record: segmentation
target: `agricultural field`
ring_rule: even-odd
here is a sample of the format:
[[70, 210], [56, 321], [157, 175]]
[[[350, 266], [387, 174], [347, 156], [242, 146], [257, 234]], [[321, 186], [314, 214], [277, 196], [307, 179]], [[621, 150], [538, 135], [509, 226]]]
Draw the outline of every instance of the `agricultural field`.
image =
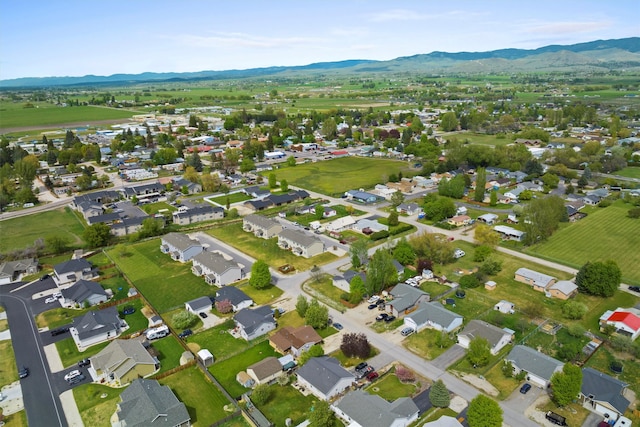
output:
[[410, 169], [406, 162], [383, 159], [376, 159], [360, 157], [344, 157], [320, 162], [310, 163], [283, 168], [268, 172], [268, 174], [274, 173], [278, 181], [285, 179], [292, 185], [298, 186], [308, 190], [331, 196], [340, 196], [349, 189], [372, 188], [377, 184], [387, 182], [390, 175], [401, 173], [406, 177], [415, 175], [418, 171]]
[[604, 261], [610, 259], [614, 259], [622, 271], [623, 283], [640, 284], [640, 252], [638, 248], [640, 244], [640, 220], [627, 218], [627, 211], [631, 207], [620, 200], [606, 208], [601, 208], [594, 211], [586, 217], [556, 232], [548, 241], [525, 250], [528, 253], [578, 268], [588, 261]]
[[21, 103], [18, 109], [14, 104], [1, 103], [0, 106], [0, 131], [8, 129], [33, 126], [35, 123], [39, 127], [53, 126], [58, 125], [75, 123], [76, 124], [110, 120], [127, 119], [140, 112], [128, 110], [93, 106], [64, 107], [60, 107], [49, 104], [36, 105], [37, 108], [24, 108]]
[[67, 240], [70, 247], [81, 247], [84, 243], [82, 236], [84, 229], [84, 225], [81, 221], [70, 208], [64, 208], [10, 219], [0, 222], [0, 252], [4, 253], [23, 248], [33, 245], [34, 241], [40, 238], [46, 239], [55, 236], [61, 237]]

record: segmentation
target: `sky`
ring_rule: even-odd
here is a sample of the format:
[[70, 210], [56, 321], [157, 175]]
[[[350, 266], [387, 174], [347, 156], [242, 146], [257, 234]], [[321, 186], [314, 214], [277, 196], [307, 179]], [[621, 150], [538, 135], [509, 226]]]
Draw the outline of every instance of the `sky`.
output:
[[119, 73], [166, 72], [243, 69], [274, 66], [287, 66], [354, 59], [386, 60], [436, 51], [455, 52], [477, 52], [508, 48], [533, 49], [552, 44], [566, 45], [597, 40], [640, 36], [640, 0], [414, 0], [170, 0], [0, 0], [0, 80], [29, 77], [101, 75], [106, 76]]

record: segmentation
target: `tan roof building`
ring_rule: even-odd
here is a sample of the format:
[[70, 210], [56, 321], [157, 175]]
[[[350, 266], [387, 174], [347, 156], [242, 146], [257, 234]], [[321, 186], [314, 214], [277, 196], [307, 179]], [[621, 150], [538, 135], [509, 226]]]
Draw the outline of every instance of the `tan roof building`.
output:
[[306, 325], [296, 328], [289, 326], [284, 327], [272, 335], [269, 340], [272, 347], [282, 354], [291, 353], [296, 357], [313, 345], [322, 342], [322, 338], [310, 325]]

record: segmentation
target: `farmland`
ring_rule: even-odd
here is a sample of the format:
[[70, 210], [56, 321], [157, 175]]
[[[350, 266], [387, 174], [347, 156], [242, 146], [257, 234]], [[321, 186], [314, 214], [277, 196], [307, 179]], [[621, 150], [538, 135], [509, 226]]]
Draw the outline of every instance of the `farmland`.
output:
[[630, 206], [619, 200], [611, 206], [594, 211], [583, 219], [557, 232], [546, 242], [529, 248], [526, 252], [578, 268], [588, 261], [604, 261], [610, 259], [614, 259], [622, 271], [624, 283], [640, 283], [640, 271], [637, 267], [640, 263], [640, 254], [638, 250], [640, 231], [640, 221], [626, 217]]
[[2, 110], [0, 116], [0, 129], [6, 129], [33, 126], [36, 122], [38, 127], [44, 127], [69, 123], [89, 123], [93, 121], [115, 120], [122, 119], [128, 119], [138, 112], [121, 109], [94, 107], [96, 106], [60, 107], [54, 106], [50, 104], [37, 105], [38, 108], [11, 108], [14, 106], [4, 104], [1, 105]]
[[292, 167], [279, 169], [274, 171], [278, 181], [285, 179], [290, 183], [308, 190], [332, 196], [340, 196], [347, 190], [363, 188], [373, 188], [376, 184], [387, 182], [390, 175], [401, 173], [405, 176], [412, 176], [418, 172], [411, 170], [406, 162], [381, 159], [375, 159], [355, 157], [346, 157], [314, 163], [309, 163]]

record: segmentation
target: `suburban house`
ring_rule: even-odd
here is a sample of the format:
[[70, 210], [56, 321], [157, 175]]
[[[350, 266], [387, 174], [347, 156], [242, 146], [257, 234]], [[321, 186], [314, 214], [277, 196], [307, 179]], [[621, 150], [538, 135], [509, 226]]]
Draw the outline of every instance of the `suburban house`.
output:
[[613, 325], [617, 334], [628, 337], [632, 340], [634, 340], [640, 336], [640, 310], [633, 308], [618, 308], [614, 311], [608, 310], [600, 317], [599, 322], [601, 330], [606, 325]]
[[337, 287], [345, 292], [350, 292], [350, 284], [352, 279], [356, 276], [360, 276], [364, 284], [366, 280], [366, 274], [363, 272], [357, 272], [353, 270], [348, 270], [343, 273], [343, 276], [337, 275], [333, 277], [333, 286]]
[[426, 422], [428, 423], [423, 424], [423, 427], [465, 427], [456, 418], [451, 416], [444, 415], [438, 419], [434, 421]]
[[79, 349], [83, 349], [92, 345], [115, 338], [128, 328], [127, 323], [119, 317], [117, 307], [113, 306], [97, 311], [90, 311], [84, 315], [78, 317], [73, 320], [73, 325], [70, 329], [70, 333]]
[[386, 231], [389, 229], [388, 225], [382, 224], [377, 220], [377, 217], [361, 218], [353, 225], [352, 229], [356, 231], [360, 232], [364, 234], [372, 234], [373, 232]]
[[185, 210], [176, 212], [172, 214], [174, 224], [183, 225], [187, 225], [200, 222], [221, 219], [224, 217], [224, 209], [220, 207], [216, 207], [206, 204], [205, 205], [199, 206]]
[[184, 263], [189, 261], [204, 250], [203, 246], [196, 240], [192, 239], [185, 234], [175, 233], [168, 233], [161, 238], [161, 244], [160, 249], [162, 253], [170, 254], [173, 260]]
[[357, 221], [350, 215], [344, 217], [338, 218], [330, 222], [325, 225], [326, 230], [330, 232], [340, 232], [349, 229], [353, 228]]
[[514, 279], [519, 282], [527, 284], [533, 287], [534, 290], [542, 292], [545, 292], [548, 287], [555, 283], [556, 278], [527, 268], [519, 268], [515, 273]]
[[138, 216], [134, 217], [122, 218], [110, 224], [109, 225], [111, 233], [112, 234], [119, 237], [130, 235], [138, 232], [142, 229], [143, 223], [145, 219], [150, 218], [147, 214], [143, 216]]
[[456, 215], [456, 216], [449, 218], [447, 221], [448, 224], [457, 227], [468, 225], [472, 218], [467, 215]]
[[204, 251], [192, 258], [192, 272], [198, 276], [204, 276], [206, 283], [220, 287], [225, 286], [243, 278], [243, 272], [239, 265], [231, 260], [227, 260], [222, 254], [215, 252], [208, 252]]
[[253, 379], [255, 384], [267, 384], [284, 374], [282, 366], [276, 357], [271, 356], [264, 359], [247, 367], [246, 371], [249, 377]]
[[113, 341], [97, 354], [89, 359], [91, 363], [89, 371], [95, 382], [104, 383], [108, 385], [117, 387], [125, 385], [138, 378], [142, 378], [147, 377], [155, 373], [159, 370], [160, 366], [159, 362], [153, 357], [149, 353], [140, 340], [134, 339], [124, 340], [118, 339]]
[[278, 246], [283, 249], [290, 250], [295, 255], [310, 258], [324, 252], [324, 243], [317, 236], [309, 235], [301, 231], [292, 229], [283, 229], [278, 235]]
[[90, 262], [82, 258], [80, 259], [74, 259], [57, 264], [54, 267], [55, 280], [58, 286], [62, 287], [63, 286], [72, 284], [81, 279], [89, 280], [93, 279], [97, 275]]
[[415, 311], [421, 302], [428, 302], [430, 298], [429, 294], [426, 293], [418, 288], [409, 285], [405, 283], [399, 283], [391, 289], [389, 293], [393, 299], [385, 304], [394, 316], [399, 317]]
[[408, 397], [401, 397], [392, 402], [390, 402], [375, 394], [369, 394], [361, 390], [355, 390], [348, 393], [331, 407], [338, 417], [345, 421], [349, 427], [406, 427], [418, 419], [419, 413], [419, 409], [412, 399]]
[[227, 300], [231, 303], [233, 312], [237, 312], [245, 308], [250, 307], [254, 303], [252, 299], [248, 296], [241, 290], [233, 286], [225, 286], [216, 291], [216, 301], [222, 301]]
[[580, 399], [584, 406], [592, 410], [610, 420], [616, 420], [625, 413], [630, 404], [630, 400], [623, 395], [627, 392], [628, 384], [622, 382], [615, 378], [588, 367], [582, 369], [583, 378], [580, 395]]
[[498, 215], [490, 213], [489, 213], [482, 215], [477, 218], [477, 221], [483, 222], [489, 225], [493, 225], [498, 219]]
[[291, 354], [295, 357], [297, 357], [304, 351], [308, 350], [311, 346], [322, 342], [322, 337], [316, 332], [314, 328], [308, 325], [304, 325], [296, 328], [287, 325], [269, 337], [269, 344], [277, 351], [282, 354]]
[[570, 298], [574, 296], [578, 293], [578, 286], [574, 282], [565, 280], [561, 280], [548, 287], [546, 292], [549, 296], [560, 299], [565, 300]]
[[92, 281], [80, 280], [68, 288], [62, 289], [61, 293], [63, 297], [63, 304], [65, 305], [81, 307], [92, 306], [106, 302], [110, 297], [108, 293], [102, 287], [99, 283]]
[[527, 373], [526, 380], [541, 388], [547, 388], [550, 384], [550, 380], [553, 374], [562, 370], [564, 363], [524, 345], [515, 345], [505, 360], [513, 364], [514, 374], [519, 374], [522, 370]]
[[409, 216], [421, 213], [423, 210], [421, 206], [416, 203], [401, 203], [401, 204], [397, 206], [396, 210], [397, 212], [402, 214], [409, 215]]
[[378, 201], [379, 198], [376, 195], [362, 191], [354, 190], [350, 190], [345, 193], [346, 198], [351, 201], [353, 201], [364, 204], [374, 203]]
[[116, 411], [111, 418], [111, 427], [125, 427], [149, 425], [160, 425], [168, 427], [190, 427], [190, 417], [184, 403], [180, 402], [168, 386], [159, 384], [157, 380], [135, 379], [120, 395], [120, 401], [117, 405]]
[[468, 349], [472, 340], [476, 338], [485, 338], [489, 343], [492, 355], [496, 355], [500, 350], [513, 341], [515, 334], [515, 332], [507, 328], [502, 329], [480, 320], [471, 320], [458, 335], [457, 341], [460, 346]]
[[31, 258], [4, 262], [0, 264], [0, 285], [12, 283], [21, 280], [23, 276], [37, 273], [39, 268], [38, 260]]
[[504, 240], [522, 241], [523, 235], [524, 237], [525, 232], [516, 229], [508, 226], [498, 225], [494, 226], [494, 230], [499, 234], [501, 239]]
[[439, 302], [421, 302], [417, 310], [404, 318], [404, 326], [413, 328], [417, 332], [425, 328], [435, 329], [440, 331], [451, 332], [462, 326], [463, 321], [463, 317], [446, 309]]
[[257, 237], [265, 239], [269, 239], [278, 235], [282, 230], [282, 225], [277, 220], [254, 214], [250, 214], [243, 218], [243, 231], [251, 232]]
[[276, 322], [273, 316], [273, 309], [269, 306], [261, 306], [254, 309], [246, 308], [240, 310], [233, 317], [239, 333], [245, 340], [249, 341], [266, 334], [276, 328]]
[[197, 315], [201, 313], [209, 313], [212, 309], [212, 303], [210, 297], [199, 297], [199, 298], [189, 301], [185, 303], [185, 309], [189, 312]]
[[354, 374], [344, 369], [340, 364], [338, 360], [332, 357], [324, 356], [310, 358], [304, 365], [299, 368], [297, 372], [298, 380], [298, 385], [307, 389], [314, 395], [323, 400], [328, 400], [342, 392], [351, 386], [356, 380]]
[[195, 183], [184, 178], [180, 176], [173, 179], [173, 186], [174, 190], [182, 192], [184, 194], [188, 194], [190, 195], [202, 192], [202, 185], [198, 183]]
[[121, 191], [126, 199], [132, 199], [135, 195], [140, 201], [151, 197], [159, 196], [166, 191], [166, 187], [158, 182], [153, 182], [130, 187], [124, 187]]

